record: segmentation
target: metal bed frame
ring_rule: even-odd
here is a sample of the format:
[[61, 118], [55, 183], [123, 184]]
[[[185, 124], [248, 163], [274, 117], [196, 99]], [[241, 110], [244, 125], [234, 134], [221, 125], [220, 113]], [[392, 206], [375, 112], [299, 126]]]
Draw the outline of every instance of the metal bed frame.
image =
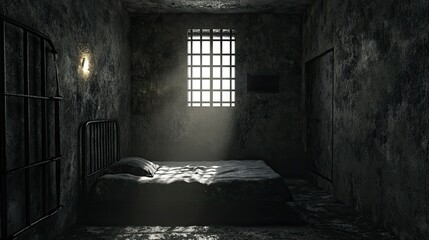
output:
[[89, 190], [97, 178], [104, 173], [107, 168], [113, 163], [119, 160], [120, 153], [119, 140], [119, 130], [117, 122], [114, 120], [94, 120], [84, 123], [81, 127], [81, 156], [83, 196], [85, 198]]
[[[48, 68], [48, 55], [52, 54], [55, 62], [57, 53], [52, 42], [47, 36], [40, 32], [25, 25], [4, 16], [0, 14], [0, 116], [0, 196], [1, 240], [16, 239], [27, 230], [46, 219], [54, 215], [62, 208], [61, 201], [61, 190], [60, 186], [61, 178], [61, 161], [64, 157], [61, 153], [60, 118], [59, 113], [60, 101], [64, 98], [60, 97], [57, 68], [55, 63], [55, 71], [56, 91], [55, 96], [47, 96]], [[6, 138], [7, 120], [6, 103], [8, 98], [17, 98], [22, 100], [24, 104], [24, 133], [25, 165], [11, 169], [7, 167], [7, 142]], [[6, 63], [6, 27], [12, 27], [17, 29], [23, 33], [23, 57], [22, 62], [23, 69], [19, 69], [24, 73], [23, 82], [23, 93], [15, 93], [7, 92], [6, 85], [7, 80]], [[7, 190], [8, 186], [7, 177], [22, 171], [25, 173], [25, 226], [13, 233], [9, 233], [8, 224], [8, 194]], [[42, 141], [41, 146], [42, 157], [41, 161], [31, 162], [30, 159], [35, 159], [30, 150], [30, 101], [40, 101], [42, 111], [38, 113], [41, 118], [42, 127], [41, 132]], [[41, 78], [40, 95], [34, 95], [30, 94], [30, 62], [29, 50], [30, 46], [29, 41], [30, 36], [35, 37], [40, 40], [41, 59], [40, 60]], [[42, 172], [42, 216], [34, 220], [32, 220], [30, 182], [30, 169], [34, 169], [41, 166]], [[48, 191], [48, 187], [51, 186], [49, 174], [49, 165], [54, 164], [56, 205], [51, 210], [48, 205], [48, 201], [53, 201], [53, 199], [49, 199]], [[54, 103], [54, 117], [53, 121], [47, 111], [47, 107], [48, 103]], [[48, 150], [50, 142], [54, 144], [55, 155], [51, 157]], [[54, 131], [54, 142], [50, 138], [50, 131]], [[48, 128], [48, 122], [53, 122], [53, 128]], [[17, 82], [19, 79], [12, 79]]]

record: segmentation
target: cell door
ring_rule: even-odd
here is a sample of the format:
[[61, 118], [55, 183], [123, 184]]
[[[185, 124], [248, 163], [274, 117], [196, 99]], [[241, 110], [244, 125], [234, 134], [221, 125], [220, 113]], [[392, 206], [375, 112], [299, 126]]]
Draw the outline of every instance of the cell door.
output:
[[307, 165], [310, 171], [327, 180], [332, 182], [333, 168], [333, 82], [334, 76], [333, 67], [334, 59], [332, 50], [331, 50], [307, 62], [305, 66], [307, 89], [307, 125], [308, 129], [307, 134], [307, 144], [308, 148]]

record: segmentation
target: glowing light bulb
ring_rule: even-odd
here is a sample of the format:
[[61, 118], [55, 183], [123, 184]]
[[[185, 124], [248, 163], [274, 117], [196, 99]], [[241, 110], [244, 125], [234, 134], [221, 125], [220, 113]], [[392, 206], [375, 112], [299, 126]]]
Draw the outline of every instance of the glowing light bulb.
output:
[[82, 67], [83, 71], [88, 72], [89, 70], [89, 62], [87, 58], [83, 58], [82, 63]]

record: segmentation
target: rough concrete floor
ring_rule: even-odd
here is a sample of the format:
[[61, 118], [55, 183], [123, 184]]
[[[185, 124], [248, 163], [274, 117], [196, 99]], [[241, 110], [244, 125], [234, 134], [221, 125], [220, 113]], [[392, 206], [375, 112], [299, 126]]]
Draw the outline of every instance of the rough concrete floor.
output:
[[146, 226], [110, 227], [79, 226], [75, 229], [67, 234], [57, 239], [60, 240], [88, 240], [92, 239], [107, 240], [132, 240], [155, 239], [178, 240], [186, 239], [219, 240], [223, 239], [230, 240], [244, 240], [263, 239], [276, 240], [280, 239], [297, 240], [360, 240], [368, 239], [375, 240], [394, 240], [398, 239], [393, 234], [373, 226], [372, 224], [361, 217], [350, 207], [344, 205], [335, 200], [325, 191], [319, 190], [303, 180], [286, 180], [290, 189], [294, 196], [296, 207], [308, 224], [301, 226], [270, 226], [252, 227], [230, 226], [178, 226], [174, 227]]

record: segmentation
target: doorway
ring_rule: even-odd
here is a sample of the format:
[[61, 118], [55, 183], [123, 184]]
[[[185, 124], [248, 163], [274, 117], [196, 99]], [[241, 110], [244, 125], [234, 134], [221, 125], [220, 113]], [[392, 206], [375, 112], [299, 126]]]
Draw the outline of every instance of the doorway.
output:
[[307, 90], [307, 98], [306, 102], [307, 108], [307, 166], [310, 171], [320, 177], [332, 183], [333, 173], [333, 121], [334, 113], [333, 109], [334, 81], [334, 51], [331, 49], [310, 60], [305, 63], [305, 75]]

